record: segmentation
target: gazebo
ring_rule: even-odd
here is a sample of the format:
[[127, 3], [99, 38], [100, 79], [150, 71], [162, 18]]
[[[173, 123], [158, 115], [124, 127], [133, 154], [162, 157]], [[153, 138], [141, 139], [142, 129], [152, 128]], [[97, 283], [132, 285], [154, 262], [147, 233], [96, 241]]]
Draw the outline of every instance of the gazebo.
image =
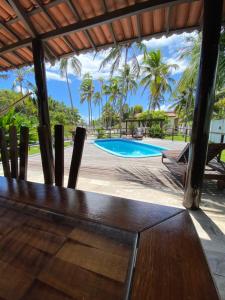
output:
[[123, 45], [153, 37], [168, 36], [175, 33], [189, 32], [195, 30], [203, 30], [202, 46], [196, 97], [192, 136], [190, 146], [190, 155], [184, 202], [185, 207], [198, 209], [201, 196], [201, 189], [205, 165], [208, 141], [210, 119], [212, 114], [214, 87], [221, 25], [225, 18], [225, 6], [223, 0], [140, 0], [123, 0], [119, 1], [113, 0], [34, 0], [1, 0], [0, 5], [0, 33], [0, 71], [5, 71], [27, 65], [34, 64], [35, 75], [38, 99], [39, 119], [40, 124], [49, 127], [49, 144], [51, 144], [51, 139], [45, 67], [45, 61], [50, 61], [74, 54], [78, 55], [88, 51], [97, 51], [118, 45]]

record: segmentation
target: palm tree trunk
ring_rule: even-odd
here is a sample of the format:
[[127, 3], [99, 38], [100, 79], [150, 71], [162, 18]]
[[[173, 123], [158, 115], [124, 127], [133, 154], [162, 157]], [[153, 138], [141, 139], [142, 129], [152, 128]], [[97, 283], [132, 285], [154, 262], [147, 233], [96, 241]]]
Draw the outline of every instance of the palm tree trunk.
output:
[[90, 116], [91, 122], [91, 126], [93, 126], [93, 122], [92, 124], [93, 120], [92, 115], [92, 107], [91, 98], [89, 102], [90, 104]]
[[[74, 112], [74, 108], [73, 103], [71, 91], [69, 82], [67, 70], [65, 71], [67, 86], [69, 94], [70, 101], [71, 105], [72, 112]], [[73, 125], [74, 122], [73, 115], [71, 121]]]
[[89, 101], [87, 101], [88, 103], [88, 111], [89, 123], [88, 124], [90, 128], [90, 105]]
[[[120, 138], [122, 134], [121, 130], [122, 132], [122, 111], [123, 103], [123, 99], [122, 97], [120, 104], [119, 122], [120, 134]], [[126, 45], [125, 51], [125, 55], [124, 68], [126, 68], [128, 55], [128, 45]], [[125, 82], [125, 78], [124, 80], [122, 89], [124, 90], [121, 92], [124, 92]], [[124, 99], [126, 99], [125, 97], [127, 96], [125, 96]]]

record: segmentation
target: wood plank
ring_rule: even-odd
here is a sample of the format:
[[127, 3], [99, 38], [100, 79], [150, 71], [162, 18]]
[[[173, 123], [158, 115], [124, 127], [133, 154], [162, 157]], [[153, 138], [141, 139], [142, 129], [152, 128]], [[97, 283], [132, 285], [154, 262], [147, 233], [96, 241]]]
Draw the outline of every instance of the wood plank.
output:
[[9, 236], [5, 237], [0, 240], [0, 261], [7, 263], [19, 270], [23, 271], [32, 276], [36, 276], [43, 268], [51, 257], [49, 254], [40, 250], [30, 246], [27, 244], [22, 242], [17, 239], [13, 238], [12, 234], [9, 234]]
[[133, 232], [138, 232], [155, 225], [183, 211], [182, 209], [141, 202], [113, 196], [57, 187], [24, 181], [17, 181], [13, 179], [9, 179], [4, 177], [0, 177], [0, 200], [8, 199], [35, 206], [40, 208], [44, 208], [56, 213], [63, 214], [73, 218], [80, 218], [88, 220], [121, 229]]
[[40, 230], [30, 227], [24, 225], [16, 229], [11, 232], [10, 236], [17, 240], [18, 240], [31, 246], [42, 251], [50, 254], [54, 254], [58, 251], [65, 241], [66, 239], [65, 237], [59, 236]]
[[79, 266], [84, 269], [94, 272], [98, 274], [120, 282], [124, 283], [126, 279], [129, 261], [129, 256], [125, 257], [119, 256], [102, 250], [71, 242], [67, 242], [59, 251], [56, 256], [58, 258], [65, 261], [75, 265]]
[[20, 159], [19, 170], [19, 179], [23, 180], [27, 180], [27, 175], [28, 159], [28, 155], [29, 137], [29, 128], [27, 127], [21, 127], [20, 132], [20, 142], [19, 155]]
[[17, 137], [17, 131], [15, 126], [11, 126], [9, 129], [9, 144], [10, 148], [9, 153], [10, 151], [11, 170], [11, 177], [13, 178], [17, 178], [18, 174], [18, 154]]
[[0, 144], [1, 158], [3, 167], [4, 175], [4, 176], [9, 177], [11, 176], [9, 160], [9, 157], [7, 148], [7, 144], [6, 142], [4, 130], [1, 127], [0, 130]]
[[197, 234], [188, 212], [186, 211], [154, 227], [143, 232], [140, 237], [139, 248], [135, 270], [131, 299], [134, 300], [166, 300], [182, 299], [201, 300], [220, 300], [211, 275]]
[[78, 176], [80, 168], [82, 157], [85, 139], [86, 137], [86, 129], [81, 127], [77, 127], [76, 130], [74, 140], [73, 150], [70, 168], [69, 175], [68, 184], [68, 188], [76, 189], [76, 183], [77, 185]]
[[105, 277], [101, 276], [60, 259], [54, 258], [40, 274], [38, 277], [40, 281], [41, 281], [66, 294], [70, 296], [75, 299], [96, 300], [121, 300], [125, 298], [123, 296], [124, 292], [124, 287], [122, 283], [111, 280]]
[[69, 238], [73, 240], [89, 246], [92, 247], [103, 250], [108, 253], [115, 254], [119, 256], [128, 257], [131, 255], [131, 248], [127, 245], [115, 239], [112, 235], [110, 236], [106, 236], [95, 231], [91, 231], [86, 228], [79, 228], [77, 227], [70, 233]]
[[33, 282], [33, 278], [29, 275], [24, 272], [5, 263], [0, 261], [0, 297], [1, 297], [5, 300], [17, 300], [21, 299], [21, 298], [29, 288]]
[[74, 299], [57, 290], [45, 284], [40, 282], [37, 279], [32, 286], [23, 298], [23, 300], [40, 300], [44, 299], [51, 300], [72, 300]]
[[73, 226], [68, 225], [64, 224], [57, 219], [57, 220], [52, 219], [50, 220], [46, 220], [42, 218], [37, 218], [33, 216], [29, 216], [25, 224], [29, 227], [35, 228], [46, 232], [65, 237], [69, 236], [73, 229]]
[[14, 211], [6, 210], [2, 216], [1, 214], [0, 221], [0, 233], [1, 235], [5, 235], [9, 233], [12, 230], [25, 223], [26, 219], [26, 217]]
[[63, 125], [55, 125], [54, 129], [55, 131], [55, 142], [54, 140], [55, 148], [55, 182], [56, 186], [63, 186], [64, 184], [64, 129]]
[[51, 157], [50, 148], [49, 144], [50, 142], [48, 135], [48, 130], [47, 126], [39, 126], [38, 129], [39, 140], [40, 146], [41, 158], [42, 162], [42, 166], [44, 177], [45, 184], [53, 184], [54, 180], [54, 170]]

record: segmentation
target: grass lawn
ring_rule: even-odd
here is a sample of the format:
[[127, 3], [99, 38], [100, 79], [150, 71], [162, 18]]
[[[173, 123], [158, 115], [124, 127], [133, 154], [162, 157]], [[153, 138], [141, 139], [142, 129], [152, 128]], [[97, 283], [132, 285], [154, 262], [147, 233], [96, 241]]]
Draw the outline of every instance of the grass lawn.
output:
[[[29, 148], [29, 155], [36, 154], [40, 153], [40, 148], [37, 144], [37, 146], [33, 146]], [[64, 147], [72, 146], [71, 145], [71, 141], [65, 141], [64, 143]]]
[[[185, 141], [185, 137], [181, 135], [174, 135], [173, 140], [176, 141]], [[163, 139], [172, 140], [172, 136], [171, 135], [169, 136], [165, 136], [165, 138]], [[187, 137], [187, 142], [191, 141], [190, 140], [190, 137]]]
[[223, 152], [222, 150], [221, 160], [225, 162], [225, 149]]

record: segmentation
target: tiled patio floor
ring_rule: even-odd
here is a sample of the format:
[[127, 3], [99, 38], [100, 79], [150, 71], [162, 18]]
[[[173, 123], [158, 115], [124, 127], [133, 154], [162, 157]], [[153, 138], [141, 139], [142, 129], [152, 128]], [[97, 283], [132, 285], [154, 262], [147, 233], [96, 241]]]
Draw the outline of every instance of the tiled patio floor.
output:
[[[78, 184], [79, 189], [118, 196], [143, 201], [165, 205], [182, 207], [183, 194], [183, 190], [181, 186], [161, 162], [161, 157], [142, 158], [138, 159], [117, 157], [103, 151], [93, 145], [92, 140], [88, 139], [85, 144], [84, 154]], [[197, 211], [191, 212], [192, 217], [206, 254], [211, 269], [217, 284], [222, 299], [225, 300], [225, 191], [221, 191], [217, 190], [216, 183], [212, 181], [208, 181], [204, 183], [201, 210]], [[29, 167], [28, 178], [30, 181], [43, 182], [40, 155], [29, 157]], [[143, 141], [172, 149], [182, 149], [186, 143], [180, 142], [174, 142], [165, 140], [153, 139], [147, 139]], [[66, 179], [68, 173], [72, 148], [67, 148], [65, 152], [65, 171]]]

